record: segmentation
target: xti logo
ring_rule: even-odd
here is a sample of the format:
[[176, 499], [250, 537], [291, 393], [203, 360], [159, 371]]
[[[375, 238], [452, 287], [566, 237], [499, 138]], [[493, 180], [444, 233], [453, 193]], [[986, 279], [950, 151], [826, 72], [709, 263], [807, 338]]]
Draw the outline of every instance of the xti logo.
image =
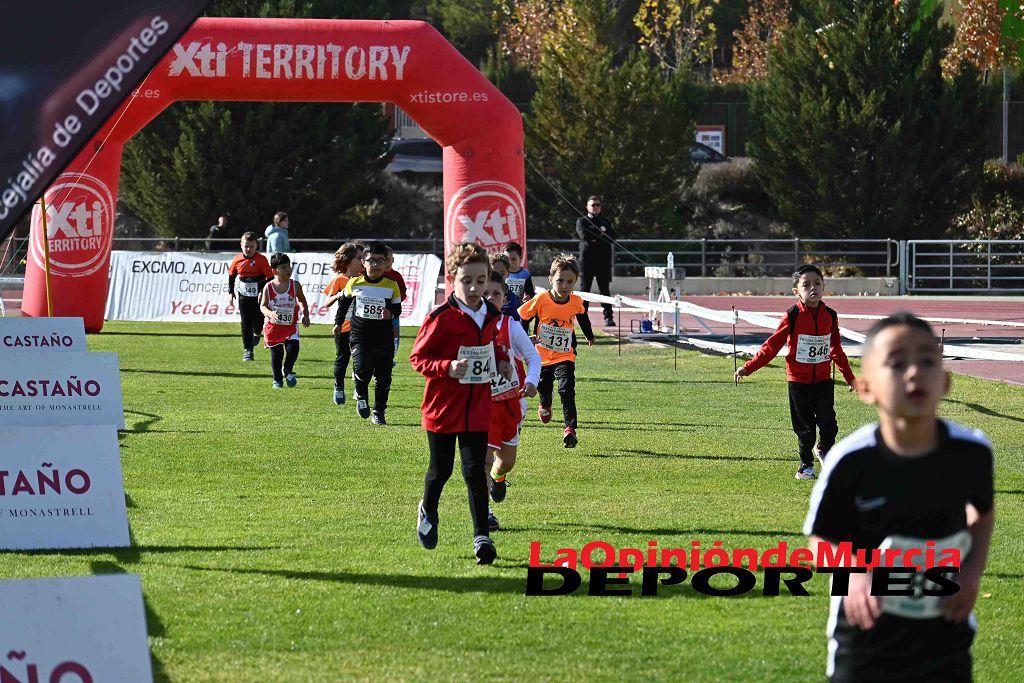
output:
[[[82, 277], [91, 274], [104, 265], [112, 241], [113, 225], [113, 199], [105, 183], [90, 175], [69, 172], [58, 177], [46, 193], [46, 234], [49, 244], [51, 272], [66, 277]], [[32, 258], [40, 268], [45, 268], [45, 252], [41, 211], [37, 204], [32, 214], [32, 236], [30, 247]]]
[[465, 241], [475, 242], [488, 249], [499, 249], [509, 242], [521, 242], [525, 240], [525, 208], [521, 193], [511, 185], [496, 181], [481, 181], [464, 186], [449, 201], [446, 214], [446, 235], [449, 245]]

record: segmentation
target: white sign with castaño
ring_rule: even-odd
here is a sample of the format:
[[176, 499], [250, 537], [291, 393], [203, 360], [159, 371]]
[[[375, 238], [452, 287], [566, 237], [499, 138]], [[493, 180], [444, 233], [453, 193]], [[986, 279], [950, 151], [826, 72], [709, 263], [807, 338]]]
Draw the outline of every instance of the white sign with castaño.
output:
[[0, 678], [5, 681], [37, 681], [41, 683], [100, 683], [104, 681], [144, 682], [153, 680], [140, 578], [133, 574], [112, 574], [80, 577], [0, 581], [0, 599], [6, 618], [0, 620]]
[[0, 317], [0, 351], [87, 351], [83, 318], [43, 318], [21, 317]]
[[54, 353], [38, 351], [24, 352], [0, 352], [0, 426], [38, 426], [111, 425], [121, 429], [125, 426], [118, 360], [117, 353], [76, 352]]
[[0, 465], [0, 550], [16, 550], [101, 547], [128, 547], [130, 543], [123, 479], [116, 430], [112, 425], [38, 428], [34, 427], [0, 427], [0, 441], [4, 446], [4, 457]]

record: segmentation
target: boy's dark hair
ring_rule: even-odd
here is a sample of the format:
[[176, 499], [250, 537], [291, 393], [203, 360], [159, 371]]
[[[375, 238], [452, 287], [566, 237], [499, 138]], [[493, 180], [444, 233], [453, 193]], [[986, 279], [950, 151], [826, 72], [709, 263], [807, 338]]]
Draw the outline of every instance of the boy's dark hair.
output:
[[552, 262], [550, 270], [550, 276], [555, 276], [560, 270], [567, 270], [573, 272], [578, 279], [580, 275], [580, 268], [575, 256], [567, 254], [562, 254], [555, 257]]
[[821, 270], [817, 266], [806, 264], [797, 268], [792, 275], [793, 282], [793, 286], [796, 287], [801, 276], [808, 273], [816, 273], [824, 282], [824, 276]]
[[274, 225], [280, 225], [280, 223], [288, 218], [288, 214], [282, 211], [280, 211], [274, 214], [273, 221]]
[[504, 246], [503, 250], [507, 253], [515, 253], [521, 258], [523, 254], [523, 250], [521, 245], [516, 242], [510, 242]]
[[938, 341], [935, 337], [934, 331], [928, 322], [909, 312], [896, 312], [874, 323], [866, 334], [862, 349], [862, 357], [867, 355], [870, 350], [877, 335], [887, 328], [898, 326], [906, 326], [926, 332], [935, 343], [936, 348], [940, 348]]
[[371, 241], [366, 246], [364, 250], [364, 255], [369, 254], [379, 254], [387, 257], [389, 254], [389, 249], [383, 242], [377, 241]]
[[498, 262], [502, 263], [505, 267], [506, 271], [511, 271], [511, 263], [506, 253], [502, 252], [489, 252], [488, 255], [489, 261], [493, 269], [494, 264]]
[[241, 237], [242, 240], [248, 241], [252, 240], [253, 241], [258, 241], [258, 238], [255, 232], [247, 231]]
[[492, 270], [489, 277], [489, 281], [500, 284], [505, 285], [505, 279], [498, 273]]
[[270, 262], [271, 268], [275, 269], [280, 266], [284, 264], [290, 264], [291, 262], [289, 256], [284, 253], [278, 252], [271, 255]]

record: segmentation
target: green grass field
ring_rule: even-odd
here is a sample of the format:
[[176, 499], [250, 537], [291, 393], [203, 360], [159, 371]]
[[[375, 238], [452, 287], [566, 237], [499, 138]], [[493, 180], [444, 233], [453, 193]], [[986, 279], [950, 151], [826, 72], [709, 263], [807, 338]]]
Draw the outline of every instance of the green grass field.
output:
[[[259, 349], [256, 363], [242, 364], [236, 325], [107, 323], [103, 334], [89, 338], [90, 350], [119, 352], [127, 425], [120, 442], [134, 547], [124, 551], [13, 553], [0, 555], [0, 577], [13, 578], [127, 572], [141, 574], [147, 604], [150, 641], [158, 681], [465, 680], [554, 680], [823, 681], [828, 583], [819, 575], [810, 584], [812, 597], [762, 597], [759, 588], [741, 598], [705, 598], [686, 585], [666, 588], [655, 598], [587, 597], [524, 597], [530, 541], [541, 541], [545, 561], [558, 549], [603, 539], [619, 547], [689, 547], [692, 540], [763, 549], [784, 540], [799, 545], [811, 483], [793, 480], [796, 461], [781, 360], [735, 388], [731, 360], [680, 351], [675, 371], [672, 350], [624, 344], [620, 358], [613, 338], [582, 349], [578, 367], [579, 449], [563, 450], [558, 420], [541, 426], [532, 407], [506, 501], [494, 507], [504, 527], [494, 534], [500, 559], [490, 568], [474, 564], [465, 487], [457, 470], [442, 499], [439, 547], [430, 553], [419, 548], [413, 527], [428, 455], [418, 416], [423, 384], [407, 363], [412, 331], [406, 329], [385, 429], [359, 419], [352, 403], [339, 408], [330, 399], [334, 344], [321, 326], [304, 336], [296, 389], [271, 391], [267, 351]], [[1024, 388], [958, 376], [941, 415], [984, 430], [996, 446], [997, 524], [989, 566], [976, 610], [981, 628], [974, 648], [976, 681], [1019, 681], [1024, 656]], [[842, 436], [875, 416], [855, 397], [839, 390], [836, 401]]]

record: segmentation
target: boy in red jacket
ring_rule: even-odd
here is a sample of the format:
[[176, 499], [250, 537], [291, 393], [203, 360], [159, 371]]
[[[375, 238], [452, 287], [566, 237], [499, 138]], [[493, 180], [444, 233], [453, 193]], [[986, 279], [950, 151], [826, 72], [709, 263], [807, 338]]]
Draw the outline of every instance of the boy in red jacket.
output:
[[491, 416], [491, 380], [498, 372], [509, 379], [513, 370], [506, 353], [494, 345], [500, 313], [482, 297], [491, 272], [487, 254], [479, 245], [464, 243], [455, 245], [446, 260], [447, 276], [453, 287], [453, 295], [429, 314], [418, 334], [410, 358], [413, 368], [426, 378], [422, 412], [422, 425], [427, 432], [430, 460], [424, 483], [424, 495], [419, 504], [417, 532], [421, 546], [429, 550], [437, 546], [438, 503], [443, 488], [453, 472], [456, 440], [459, 446], [463, 476], [469, 492], [471, 514], [474, 530], [474, 551], [478, 564], [490, 564], [498, 557], [488, 529], [488, 492], [485, 464], [488, 432]]
[[[799, 480], [815, 479], [814, 454], [823, 459], [835, 442], [838, 432], [834, 402], [834, 382], [831, 377], [831, 362], [835, 363], [852, 391], [855, 378], [841, 344], [837, 313], [821, 301], [824, 285], [822, 272], [814, 265], [803, 265], [793, 275], [793, 291], [799, 300], [782, 318], [777, 329], [762, 346], [756, 355], [735, 372], [735, 381], [751, 374], [771, 361], [787, 343], [786, 367], [792, 427], [798, 439], [801, 464], [795, 476]], [[820, 434], [819, 444], [815, 447], [816, 427]]]

